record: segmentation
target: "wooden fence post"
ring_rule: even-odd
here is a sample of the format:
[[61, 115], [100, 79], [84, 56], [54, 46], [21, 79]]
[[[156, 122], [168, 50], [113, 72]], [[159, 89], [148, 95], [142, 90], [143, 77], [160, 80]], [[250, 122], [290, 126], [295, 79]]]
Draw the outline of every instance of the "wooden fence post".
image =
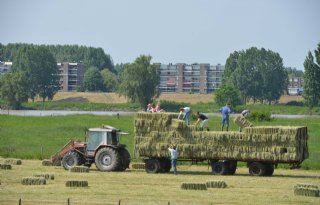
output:
[[70, 205], [70, 198], [68, 198], [67, 203], [69, 205]]
[[119, 200], [118, 205], [121, 205], [121, 200]]
[[21, 205], [22, 204], [21, 197], [19, 200], [19, 205]]

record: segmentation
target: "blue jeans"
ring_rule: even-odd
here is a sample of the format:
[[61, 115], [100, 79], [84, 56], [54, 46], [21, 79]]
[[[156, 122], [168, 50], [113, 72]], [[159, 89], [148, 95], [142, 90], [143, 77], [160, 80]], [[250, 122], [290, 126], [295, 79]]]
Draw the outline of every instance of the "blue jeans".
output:
[[229, 122], [229, 117], [223, 117], [222, 120], [222, 127], [221, 128], [223, 132], [224, 124], [226, 124], [226, 129], [228, 132]]
[[191, 110], [186, 113], [185, 114], [183, 118], [184, 121], [185, 119], [186, 124], [189, 125], [189, 119], [191, 112]]
[[176, 166], [177, 162], [177, 159], [172, 159], [172, 166], [174, 174], [177, 174], [177, 170]]

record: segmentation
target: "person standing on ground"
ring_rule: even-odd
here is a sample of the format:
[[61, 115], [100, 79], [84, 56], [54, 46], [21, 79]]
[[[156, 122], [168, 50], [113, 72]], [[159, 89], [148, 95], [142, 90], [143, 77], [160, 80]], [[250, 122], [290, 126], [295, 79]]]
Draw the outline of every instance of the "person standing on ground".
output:
[[207, 131], [209, 131], [208, 124], [208, 117], [205, 115], [201, 113], [197, 112], [197, 115], [198, 119], [196, 123], [196, 126], [199, 122], [200, 124], [201, 131], [202, 129], [203, 131], [205, 127]]
[[169, 148], [168, 149], [170, 153], [171, 157], [172, 166], [174, 174], [177, 175], [177, 167], [176, 169], [178, 155], [176, 149], [176, 145], [171, 145], [167, 147]]
[[180, 112], [178, 116], [178, 118], [179, 120], [181, 116], [183, 116], [182, 119], [187, 123], [185, 124], [189, 125], [189, 119], [191, 112], [191, 108], [189, 107], [183, 107], [185, 108], [180, 108]]
[[230, 104], [227, 104], [219, 110], [222, 114], [222, 122], [221, 131], [225, 130], [224, 129], [224, 124], [226, 124], [226, 131], [228, 131], [229, 125], [229, 114], [231, 113]]

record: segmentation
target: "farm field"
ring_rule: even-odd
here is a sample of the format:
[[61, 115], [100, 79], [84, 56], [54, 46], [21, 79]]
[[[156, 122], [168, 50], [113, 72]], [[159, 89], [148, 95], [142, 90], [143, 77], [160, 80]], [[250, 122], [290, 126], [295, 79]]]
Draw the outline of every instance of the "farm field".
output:
[[[312, 205], [316, 204], [320, 204], [320, 197], [314, 197], [298, 196], [294, 195], [294, 186], [298, 183], [308, 183], [320, 185], [320, 171], [276, 169], [273, 177], [253, 177], [248, 174], [247, 168], [238, 168], [236, 174], [232, 176], [220, 176], [212, 175], [206, 166], [184, 165], [178, 165], [178, 175], [169, 174], [148, 174], [142, 170], [134, 170], [130, 169], [124, 172], [98, 172], [93, 164], [89, 173], [76, 173], [65, 171], [62, 167], [42, 166], [41, 160], [22, 160], [22, 165], [13, 165], [12, 170], [0, 170], [0, 205], [6, 205], [17, 204], [20, 198], [23, 205], [30, 205], [45, 204], [50, 205], [67, 204], [67, 200], [70, 199], [70, 204], [92, 204], [117, 205], [121, 199], [121, 205], [137, 205], [141, 204], [164, 205], [168, 204], [177, 205], [191, 205], [195, 204], [199, 205], [222, 204], [253, 204], [257, 205], [262, 204], [308, 204]], [[227, 188], [213, 188], [206, 190], [182, 190], [180, 187], [183, 182], [205, 183], [213, 180], [223, 180], [228, 184]], [[22, 185], [20, 180], [24, 177], [28, 177], [43, 173], [49, 173], [54, 175], [54, 180], [47, 180], [47, 185]], [[88, 180], [89, 187], [65, 187], [66, 180]], [[0, 164], [4, 159], [0, 158]]]

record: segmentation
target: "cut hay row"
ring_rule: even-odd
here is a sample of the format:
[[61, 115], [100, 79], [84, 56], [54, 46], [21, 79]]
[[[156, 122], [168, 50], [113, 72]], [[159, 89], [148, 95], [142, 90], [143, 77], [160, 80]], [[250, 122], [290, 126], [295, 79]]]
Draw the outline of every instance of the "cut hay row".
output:
[[243, 128], [248, 127], [252, 127], [253, 125], [251, 122], [241, 115], [237, 116], [234, 120], [235, 124], [236, 124], [240, 127]]
[[33, 175], [35, 177], [40, 177], [41, 178], [42, 177], [46, 179], [46, 180], [50, 180], [48, 179], [52, 180], [56, 179], [54, 178], [54, 174], [42, 173], [38, 173]]
[[6, 159], [4, 162], [4, 164], [19, 165], [23, 164], [22, 163], [21, 159]]
[[182, 183], [181, 185], [181, 189], [186, 190], [207, 190], [207, 187], [205, 183], [193, 183], [185, 182], [187, 183]]
[[208, 188], [225, 188], [227, 187], [227, 183], [225, 181], [221, 181], [215, 180], [217, 181], [210, 181], [206, 182], [207, 189]]
[[12, 165], [10, 164], [0, 164], [0, 169], [9, 170], [13, 169], [12, 168]]
[[294, 193], [295, 195], [306, 196], [319, 197], [320, 195], [320, 191], [319, 189], [311, 188], [299, 187], [295, 187], [294, 189]]
[[132, 169], [145, 169], [145, 163], [133, 163], [131, 166]]
[[46, 159], [42, 161], [42, 166], [53, 166], [53, 162], [50, 160]]
[[70, 172], [74, 172], [87, 173], [89, 172], [89, 168], [84, 166], [75, 166], [71, 168], [70, 171]]
[[43, 177], [24, 177], [23, 179], [22, 177], [21, 184], [24, 185], [46, 185], [47, 183], [46, 184], [46, 179]]
[[135, 117], [135, 138], [134, 145], [135, 155], [139, 157], [170, 157], [166, 146], [169, 144], [176, 144], [179, 155], [179, 158], [186, 159], [195, 158], [206, 159], [223, 158], [243, 160], [257, 159], [275, 161], [300, 161], [308, 158], [307, 135], [307, 127], [290, 127], [286, 126], [266, 127], [248, 127], [244, 128], [242, 133], [238, 132], [209, 132], [198, 131], [198, 128], [194, 126], [188, 126], [181, 120], [177, 120], [177, 114], [167, 113], [137, 113]]
[[66, 186], [69, 187], [88, 187], [88, 181], [78, 180], [68, 180], [70, 181], [66, 181]]

